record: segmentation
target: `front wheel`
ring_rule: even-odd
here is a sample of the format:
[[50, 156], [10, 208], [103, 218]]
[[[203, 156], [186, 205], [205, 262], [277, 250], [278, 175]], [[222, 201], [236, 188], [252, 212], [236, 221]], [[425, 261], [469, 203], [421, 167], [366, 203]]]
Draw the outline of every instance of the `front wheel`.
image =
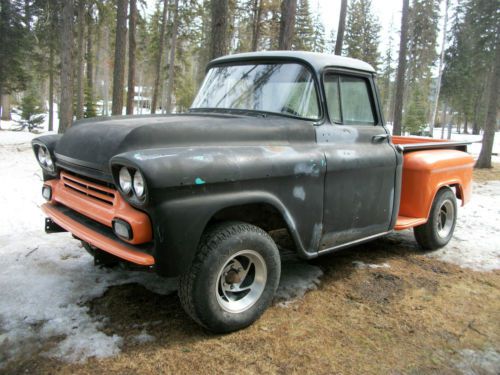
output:
[[414, 228], [414, 235], [419, 245], [426, 250], [435, 250], [445, 246], [452, 238], [456, 222], [457, 214], [457, 207], [456, 198], [454, 192], [448, 188], [442, 189], [436, 194], [427, 223]]
[[179, 279], [179, 295], [183, 308], [195, 321], [213, 332], [224, 333], [234, 331], [245, 327], [257, 320], [271, 303], [279, 282], [281, 267], [279, 252], [274, 242], [266, 232], [253, 225], [237, 222], [229, 222], [216, 226], [203, 235], [196, 255], [190, 270]]

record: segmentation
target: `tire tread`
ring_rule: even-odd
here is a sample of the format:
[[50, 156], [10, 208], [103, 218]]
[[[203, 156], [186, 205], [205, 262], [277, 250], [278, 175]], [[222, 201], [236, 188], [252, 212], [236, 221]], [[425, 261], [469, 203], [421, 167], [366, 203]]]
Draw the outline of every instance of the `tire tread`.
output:
[[250, 231], [262, 236], [269, 240], [272, 240], [268, 233], [256, 226], [242, 222], [226, 222], [212, 225], [202, 236], [196, 254], [190, 268], [187, 272], [180, 276], [178, 286], [178, 293], [181, 304], [188, 315], [196, 322], [203, 327], [208, 328], [199, 317], [196, 311], [193, 293], [194, 285], [196, 279], [203, 266], [208, 255], [222, 243], [232, 237], [241, 233]]

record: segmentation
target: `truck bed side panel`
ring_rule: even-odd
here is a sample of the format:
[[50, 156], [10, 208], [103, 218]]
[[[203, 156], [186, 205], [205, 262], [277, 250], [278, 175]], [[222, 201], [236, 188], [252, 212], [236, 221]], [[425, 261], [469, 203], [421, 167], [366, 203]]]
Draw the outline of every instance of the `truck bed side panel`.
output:
[[[418, 218], [427, 220], [435, 195], [440, 188], [444, 186], [455, 186], [457, 189], [457, 195], [462, 201], [462, 205], [469, 201], [471, 194], [471, 188], [472, 170], [474, 161], [471, 155], [457, 150], [440, 149], [427, 150], [404, 153], [402, 188], [401, 202], [398, 216], [408, 218]], [[398, 223], [395, 229], [405, 229], [403, 228], [398, 228]]]

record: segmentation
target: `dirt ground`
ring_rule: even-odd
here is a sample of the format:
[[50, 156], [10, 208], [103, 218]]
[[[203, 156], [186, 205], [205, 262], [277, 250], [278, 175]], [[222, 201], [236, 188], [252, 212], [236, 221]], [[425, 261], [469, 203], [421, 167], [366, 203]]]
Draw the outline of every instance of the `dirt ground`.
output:
[[[3, 371], [9, 373], [89, 374], [183, 373], [204, 374], [232, 373], [321, 374], [480, 374], [499, 373], [500, 364], [500, 271], [476, 272], [427, 257], [413, 244], [403, 240], [398, 234], [311, 261], [325, 272], [318, 288], [307, 293], [303, 298], [285, 306], [278, 301], [252, 326], [242, 331], [226, 335], [212, 335], [195, 324], [183, 311], [176, 295], [164, 296], [153, 293], [137, 283], [112, 287], [101, 297], [93, 300], [87, 304], [93, 316], [103, 322], [105, 333], [122, 335], [124, 342], [121, 354], [105, 359], [91, 359], [83, 363], [70, 364], [39, 356], [10, 363]], [[500, 180], [500, 165], [493, 169], [475, 172], [475, 181]], [[145, 329], [155, 340], [134, 341], [130, 338], [141, 333]]]

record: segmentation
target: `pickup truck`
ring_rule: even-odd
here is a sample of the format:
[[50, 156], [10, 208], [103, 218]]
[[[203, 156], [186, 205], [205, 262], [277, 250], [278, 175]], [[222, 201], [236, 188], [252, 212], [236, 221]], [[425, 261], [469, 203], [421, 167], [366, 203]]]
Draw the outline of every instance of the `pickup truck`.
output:
[[257, 319], [271, 303], [280, 279], [280, 249], [271, 236], [277, 229], [288, 234], [295, 252], [304, 259], [312, 259], [398, 231], [413, 228], [416, 240], [423, 249], [433, 250], [445, 246], [453, 235], [457, 214], [457, 198], [464, 204], [470, 199], [473, 159], [466, 151], [466, 144], [426, 138], [391, 136], [384, 123], [373, 68], [363, 61], [331, 55], [302, 52], [279, 51], [237, 54], [216, 59], [208, 64], [206, 77], [189, 111], [185, 114], [106, 117], [78, 121], [63, 135], [45, 135], [33, 140], [32, 147], [44, 174], [42, 211], [46, 214], [46, 232], [68, 231], [80, 240], [98, 264], [113, 265], [119, 261], [169, 277], [178, 277], [180, 302], [187, 313], [202, 326], [214, 332], [229, 332], [248, 326]]

